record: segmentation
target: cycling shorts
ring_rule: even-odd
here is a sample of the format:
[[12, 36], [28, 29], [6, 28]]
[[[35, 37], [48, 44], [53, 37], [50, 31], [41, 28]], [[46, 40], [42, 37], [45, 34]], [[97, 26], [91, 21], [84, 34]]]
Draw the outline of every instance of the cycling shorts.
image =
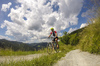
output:
[[51, 41], [55, 41], [56, 38], [57, 38], [58, 41], [58, 37], [56, 37], [55, 38]]

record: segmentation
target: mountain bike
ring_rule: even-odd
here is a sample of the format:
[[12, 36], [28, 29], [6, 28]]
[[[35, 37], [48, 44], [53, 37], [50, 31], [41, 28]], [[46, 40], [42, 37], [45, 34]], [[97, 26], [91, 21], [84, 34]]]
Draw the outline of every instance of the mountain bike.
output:
[[[53, 50], [53, 47], [57, 54], [59, 51], [59, 44], [57, 49], [57, 44], [55, 40], [54, 42], [53, 41], [49, 42], [48, 41], [47, 48], [47, 53], [51, 54]], [[53, 39], [55, 37], [50, 37], [50, 39]]]

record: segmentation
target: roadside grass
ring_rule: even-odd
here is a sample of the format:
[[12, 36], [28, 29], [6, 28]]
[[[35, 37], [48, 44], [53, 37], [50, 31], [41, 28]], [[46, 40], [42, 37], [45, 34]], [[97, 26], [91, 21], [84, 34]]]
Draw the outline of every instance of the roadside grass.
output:
[[34, 54], [38, 53], [36, 54], [41, 53], [45, 53], [46, 51], [46, 49], [42, 50], [34, 51], [22, 51], [18, 50], [20, 51], [14, 51], [9, 49], [3, 50], [5, 49], [0, 49], [0, 56], [14, 56], [25, 55]]
[[69, 52], [69, 51], [77, 49], [77, 47], [75, 46], [73, 46], [69, 44], [67, 45], [60, 41], [59, 42], [59, 48], [60, 46], [59, 50], [62, 52]]
[[[47, 51], [45, 47], [44, 49], [36, 51], [19, 51], [21, 50], [17, 51], [14, 51], [10, 49], [7, 49], [3, 50], [5, 49], [0, 49], [0, 56], [15, 56], [26, 55], [33, 54], [44, 53], [48, 52]], [[60, 41], [59, 44], [60, 47], [59, 50], [64, 52], [72, 50], [73, 47], [70, 45], [66, 45]], [[68, 48], [69, 48], [69, 49], [68, 50]]]
[[0, 66], [52, 66], [54, 62], [55, 64], [59, 58], [60, 60], [60, 58], [65, 56], [65, 53], [61, 52], [63, 53], [57, 53], [45, 56], [43, 56], [39, 58], [34, 59], [30, 61], [27, 61], [27, 60], [15, 62], [11, 61], [9, 64], [5, 62], [6, 63], [1, 63]]
[[31, 60], [18, 61], [18, 62], [11, 61], [10, 63], [4, 62], [6, 63], [0, 63], [0, 66], [51, 66], [55, 63], [62, 57], [64, 57], [66, 53], [74, 49], [75, 49], [75, 48], [69, 45], [66, 45], [61, 42], [59, 42], [60, 47], [60, 51], [62, 51], [58, 53], [54, 53], [49, 55], [42, 56], [42, 57]]

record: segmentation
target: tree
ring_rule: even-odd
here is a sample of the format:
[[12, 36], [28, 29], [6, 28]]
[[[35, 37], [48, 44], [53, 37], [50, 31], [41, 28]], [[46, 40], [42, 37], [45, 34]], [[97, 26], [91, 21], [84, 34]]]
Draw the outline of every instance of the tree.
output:
[[65, 32], [64, 30], [63, 35], [65, 35], [66, 37], [67, 33], [66, 30]]

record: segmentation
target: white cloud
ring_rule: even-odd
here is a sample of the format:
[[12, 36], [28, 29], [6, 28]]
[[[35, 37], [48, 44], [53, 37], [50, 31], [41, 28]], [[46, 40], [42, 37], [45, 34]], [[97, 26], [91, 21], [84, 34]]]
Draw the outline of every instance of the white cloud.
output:
[[1, 11], [2, 11], [6, 12], [10, 7], [12, 4], [10, 1], [8, 4], [2, 4], [2, 6]]
[[88, 25], [89, 24], [83, 23], [82, 23], [80, 27], [81, 28], [82, 28]]
[[[83, 5], [83, 3], [82, 5], [83, 0], [51, 0], [51, 2], [48, 2], [45, 0], [17, 0], [18, 1], [16, 2], [21, 4], [21, 6], [16, 5], [16, 9], [12, 8], [11, 7], [11, 11], [8, 15], [8, 17], [10, 17], [12, 21], [13, 22], [11, 22], [7, 20], [4, 21], [4, 25], [5, 23], [7, 28], [6, 35], [14, 36], [13, 37], [18, 41], [28, 42], [41, 41], [46, 41], [40, 38], [48, 36], [50, 32], [50, 28], [53, 27], [54, 27], [57, 32], [58, 30], [58, 32], [67, 28], [71, 26], [69, 25], [77, 25], [78, 21], [78, 17], [77, 17], [79, 14]], [[58, 11], [53, 10], [52, 6], [54, 5], [56, 6], [60, 6], [59, 7]], [[2, 24], [2, 29], [5, 25], [3, 26]], [[26, 20], [24, 18], [25, 16]], [[58, 4], [55, 4], [56, 3]]]
[[0, 39], [2, 39], [13, 40], [7, 36], [4, 36], [0, 35]]
[[0, 27], [3, 28], [7, 25], [4, 23], [3, 24], [2, 23]]
[[76, 28], [70, 28], [68, 32], [69, 33], [73, 32], [74, 31], [78, 29]]
[[58, 32], [59, 37], [63, 35], [64, 34], [60, 32], [59, 34]]

